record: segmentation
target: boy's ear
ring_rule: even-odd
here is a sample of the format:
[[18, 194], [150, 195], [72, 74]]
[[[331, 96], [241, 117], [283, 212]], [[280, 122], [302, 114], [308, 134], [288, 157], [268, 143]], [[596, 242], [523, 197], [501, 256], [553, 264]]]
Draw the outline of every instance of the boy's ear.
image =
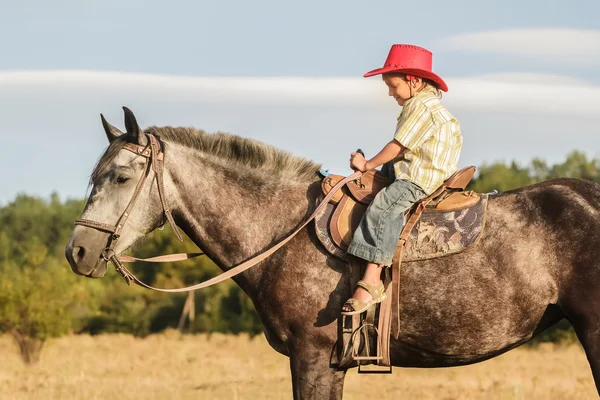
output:
[[414, 87], [416, 87], [421, 84], [423, 83], [423, 79], [420, 77], [414, 76], [410, 76], [410, 80], [409, 78], [408, 80], [409, 76], [407, 76], [408, 83]]

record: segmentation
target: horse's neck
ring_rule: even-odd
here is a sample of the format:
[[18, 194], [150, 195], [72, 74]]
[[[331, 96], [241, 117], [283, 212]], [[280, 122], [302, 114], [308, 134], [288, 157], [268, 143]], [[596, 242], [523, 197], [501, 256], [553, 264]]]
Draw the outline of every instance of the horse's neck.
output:
[[[192, 157], [186, 157], [166, 166], [172, 181], [177, 183], [174, 194], [176, 205], [174, 212], [177, 222], [187, 235], [221, 268], [226, 269], [247, 259], [268, 248], [275, 242], [293, 230], [307, 215], [307, 211], [314, 206], [316, 195], [312, 182], [295, 183], [285, 182], [273, 176], [267, 177], [248, 168], [236, 169], [223, 163], [196, 154]], [[247, 279], [259, 278], [254, 272], [245, 274]]]

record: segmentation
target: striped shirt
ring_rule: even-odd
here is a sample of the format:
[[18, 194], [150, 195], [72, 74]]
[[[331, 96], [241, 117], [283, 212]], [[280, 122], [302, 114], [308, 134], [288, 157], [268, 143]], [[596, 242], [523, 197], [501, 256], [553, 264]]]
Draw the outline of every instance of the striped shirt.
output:
[[458, 161], [462, 146], [462, 136], [459, 122], [442, 104], [434, 88], [428, 86], [406, 102], [399, 117], [394, 139], [406, 148], [397, 158], [393, 160], [396, 179], [407, 179], [421, 186], [426, 193], [430, 194], [442, 184], [444, 180], [458, 169]]

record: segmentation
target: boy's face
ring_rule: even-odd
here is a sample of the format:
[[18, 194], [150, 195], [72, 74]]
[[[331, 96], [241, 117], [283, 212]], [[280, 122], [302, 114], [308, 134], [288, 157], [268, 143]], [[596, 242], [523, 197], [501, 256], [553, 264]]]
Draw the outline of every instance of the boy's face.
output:
[[403, 106], [405, 102], [411, 98], [416, 92], [414, 88], [411, 88], [409, 83], [400, 77], [392, 75], [383, 75], [383, 80], [389, 88], [388, 95], [394, 97], [397, 102], [400, 106]]

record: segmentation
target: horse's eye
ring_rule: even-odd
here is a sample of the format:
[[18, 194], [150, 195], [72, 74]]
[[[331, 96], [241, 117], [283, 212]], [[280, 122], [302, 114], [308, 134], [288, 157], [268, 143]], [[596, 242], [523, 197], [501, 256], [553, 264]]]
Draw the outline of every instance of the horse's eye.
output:
[[117, 184], [122, 184], [128, 181], [130, 179], [127, 177], [123, 176], [119, 176], [116, 181]]

